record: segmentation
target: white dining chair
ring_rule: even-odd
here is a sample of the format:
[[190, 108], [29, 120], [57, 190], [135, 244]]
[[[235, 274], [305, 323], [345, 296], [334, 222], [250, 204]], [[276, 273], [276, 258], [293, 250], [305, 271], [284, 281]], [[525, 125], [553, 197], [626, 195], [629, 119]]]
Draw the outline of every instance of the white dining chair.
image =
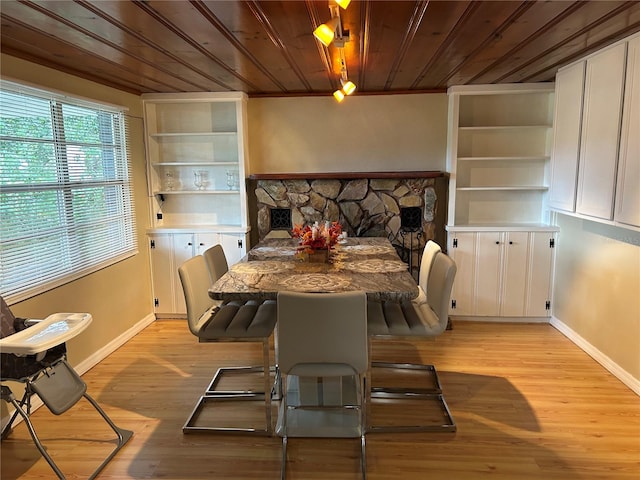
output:
[[[226, 367], [218, 369], [209, 386], [199, 400], [183, 428], [183, 432], [206, 431], [218, 431], [272, 434], [271, 405], [271, 391], [270, 336], [274, 330], [277, 318], [275, 301], [260, 300], [222, 302], [211, 299], [207, 291], [211, 281], [205, 258], [201, 254], [184, 262], [178, 270], [184, 292], [187, 311], [187, 320], [190, 331], [202, 342], [258, 342], [262, 344], [263, 362], [261, 366]], [[237, 427], [221, 427], [199, 424], [198, 420], [207, 404], [223, 401], [238, 400], [254, 400], [264, 398], [265, 418], [265, 429]], [[223, 372], [231, 370], [248, 373], [259, 372], [263, 374], [263, 391], [246, 390], [232, 391], [215, 389]]]
[[[401, 340], [431, 339], [443, 333], [447, 328], [449, 303], [456, 270], [455, 262], [442, 251], [435, 253], [426, 283], [426, 289], [418, 286], [419, 295], [414, 300], [401, 302], [369, 300], [368, 305], [368, 333], [370, 338]], [[403, 426], [369, 426], [371, 431], [455, 431], [456, 425], [444, 398], [440, 381], [434, 365], [392, 362], [372, 362], [372, 369], [385, 368], [398, 371], [423, 372], [432, 379], [433, 383], [425, 387], [420, 387], [414, 384], [408, 387], [371, 387], [370, 394], [372, 398], [416, 399], [437, 400], [442, 410], [442, 420], [433, 424], [422, 425], [417, 423]]]
[[[366, 296], [365, 292], [329, 293], [310, 293], [280, 292], [277, 297], [278, 307], [278, 319], [277, 330], [279, 346], [278, 362], [282, 378], [283, 392], [278, 421], [278, 431], [282, 438], [282, 455], [281, 478], [286, 479], [287, 445], [289, 437], [327, 437], [360, 438], [360, 455], [362, 478], [366, 479], [365, 421], [366, 415], [366, 376], [368, 367], [367, 313]], [[313, 385], [320, 385], [311, 393], [302, 391], [303, 381], [313, 378]]]

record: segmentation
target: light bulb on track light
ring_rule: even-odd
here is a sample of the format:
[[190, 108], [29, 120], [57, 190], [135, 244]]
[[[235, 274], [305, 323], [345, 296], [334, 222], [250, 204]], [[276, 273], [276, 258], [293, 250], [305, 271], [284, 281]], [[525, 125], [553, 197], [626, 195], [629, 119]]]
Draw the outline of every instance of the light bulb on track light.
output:
[[340, 21], [338, 17], [334, 17], [326, 23], [321, 25], [314, 30], [313, 35], [323, 44], [328, 47], [334, 39], [336, 29]]
[[356, 89], [356, 87], [354, 83], [348, 80], [346, 82], [342, 81], [342, 91], [347, 95], [351, 95]]

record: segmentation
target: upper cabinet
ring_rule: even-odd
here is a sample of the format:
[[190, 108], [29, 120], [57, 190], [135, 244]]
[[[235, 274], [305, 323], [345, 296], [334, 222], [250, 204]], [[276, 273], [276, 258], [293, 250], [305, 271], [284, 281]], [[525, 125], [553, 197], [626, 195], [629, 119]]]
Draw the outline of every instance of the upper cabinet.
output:
[[470, 86], [450, 87], [449, 92], [449, 118], [447, 163], [450, 179], [449, 226], [482, 227], [538, 226], [548, 223], [547, 206], [548, 174], [551, 148], [553, 113], [554, 84], [519, 84], [515, 85]]
[[149, 187], [152, 198], [153, 228], [184, 228], [204, 226], [242, 227], [247, 225], [247, 215], [245, 185], [245, 156], [246, 94], [232, 93], [143, 94]]
[[556, 77], [554, 131], [554, 139], [552, 155], [549, 203], [550, 207], [557, 209], [571, 212], [575, 211], [576, 186], [580, 148], [580, 135], [582, 116], [582, 103], [584, 83], [584, 74], [585, 62], [580, 62], [558, 72]]
[[600, 51], [559, 71], [556, 78], [555, 134], [551, 166], [550, 207], [555, 210], [622, 226], [640, 227], [640, 195], [637, 191], [638, 178], [640, 178], [640, 97], [639, 46], [640, 36], [636, 35]]
[[626, 44], [622, 43], [607, 49], [591, 57], [586, 61], [580, 153], [580, 166], [578, 170], [578, 182], [575, 212], [604, 219], [612, 219], [616, 176], [616, 170], [622, 106], [624, 79]]
[[614, 220], [623, 224], [640, 227], [640, 88], [640, 35], [628, 41], [626, 78], [626, 82], [621, 133]]

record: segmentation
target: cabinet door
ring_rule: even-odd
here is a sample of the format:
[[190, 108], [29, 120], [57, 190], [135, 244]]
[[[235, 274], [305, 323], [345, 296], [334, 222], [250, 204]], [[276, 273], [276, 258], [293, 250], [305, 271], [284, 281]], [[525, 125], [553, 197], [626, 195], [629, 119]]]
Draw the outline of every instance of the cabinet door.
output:
[[626, 44], [623, 43], [607, 49], [587, 59], [586, 69], [580, 159], [576, 211], [579, 213], [604, 219], [612, 219], [620, 127]]
[[638, 186], [640, 178], [640, 37], [636, 37], [628, 43], [627, 67], [625, 89], [625, 97], [623, 111], [618, 172], [618, 179], [616, 195], [616, 208], [614, 219], [625, 224], [640, 227], [640, 190]]
[[176, 274], [173, 270], [172, 235], [155, 235], [149, 237], [152, 284], [154, 303], [154, 309], [155, 313], [174, 313], [175, 307], [175, 302], [174, 279]]
[[178, 273], [179, 266], [194, 255], [194, 236], [191, 234], [173, 234], [173, 256], [172, 275], [174, 287], [175, 305], [174, 313], [186, 314], [186, 306], [184, 298], [184, 294]]
[[224, 233], [219, 235], [219, 240], [225, 252], [229, 266], [230, 266], [240, 261], [242, 257], [246, 254], [247, 239], [245, 234], [238, 234]]
[[219, 243], [219, 233], [199, 233], [194, 235], [194, 255], [201, 255], [209, 248]]
[[558, 72], [556, 78], [554, 133], [554, 139], [551, 166], [549, 201], [550, 207], [571, 212], [575, 211], [576, 188], [580, 142], [584, 75], [585, 62], [581, 62]]
[[527, 287], [527, 254], [529, 247], [529, 232], [505, 232], [502, 237], [503, 262], [502, 289], [500, 307], [500, 315], [508, 317], [525, 316], [525, 299]]
[[474, 292], [475, 252], [476, 238], [475, 233], [465, 233], [457, 232], [449, 237], [448, 253], [456, 264], [457, 270], [452, 290], [450, 309], [450, 314], [464, 316], [474, 315]]
[[551, 297], [552, 273], [553, 272], [555, 236], [554, 232], [531, 232], [529, 242], [529, 247], [527, 275], [527, 286], [525, 308], [524, 316], [535, 317], [549, 317], [551, 313], [549, 301]]
[[475, 283], [475, 314], [481, 316], [498, 316], [500, 308], [500, 283], [502, 259], [502, 234], [499, 232], [481, 232], [477, 234], [476, 262]]

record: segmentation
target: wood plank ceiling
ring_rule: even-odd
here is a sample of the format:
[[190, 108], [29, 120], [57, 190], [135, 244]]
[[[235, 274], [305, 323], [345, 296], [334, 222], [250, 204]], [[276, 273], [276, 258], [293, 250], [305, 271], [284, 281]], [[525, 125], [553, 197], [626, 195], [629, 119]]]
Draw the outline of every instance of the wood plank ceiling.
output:
[[[264, 1], [177, 0], [173, 1], [86, 1], [25, 1], [1, 0], [1, 52], [136, 94], [148, 92], [243, 91], [252, 96], [279, 96], [329, 94], [339, 86], [339, 57], [335, 45], [325, 47], [311, 35], [315, 27], [331, 18], [328, 0]], [[552, 81], [558, 68], [640, 29], [640, 1], [397, 1], [353, 0], [346, 10], [340, 10], [343, 27], [351, 32], [345, 48], [347, 74], [358, 85], [358, 92], [371, 94], [443, 91], [451, 85]]]

